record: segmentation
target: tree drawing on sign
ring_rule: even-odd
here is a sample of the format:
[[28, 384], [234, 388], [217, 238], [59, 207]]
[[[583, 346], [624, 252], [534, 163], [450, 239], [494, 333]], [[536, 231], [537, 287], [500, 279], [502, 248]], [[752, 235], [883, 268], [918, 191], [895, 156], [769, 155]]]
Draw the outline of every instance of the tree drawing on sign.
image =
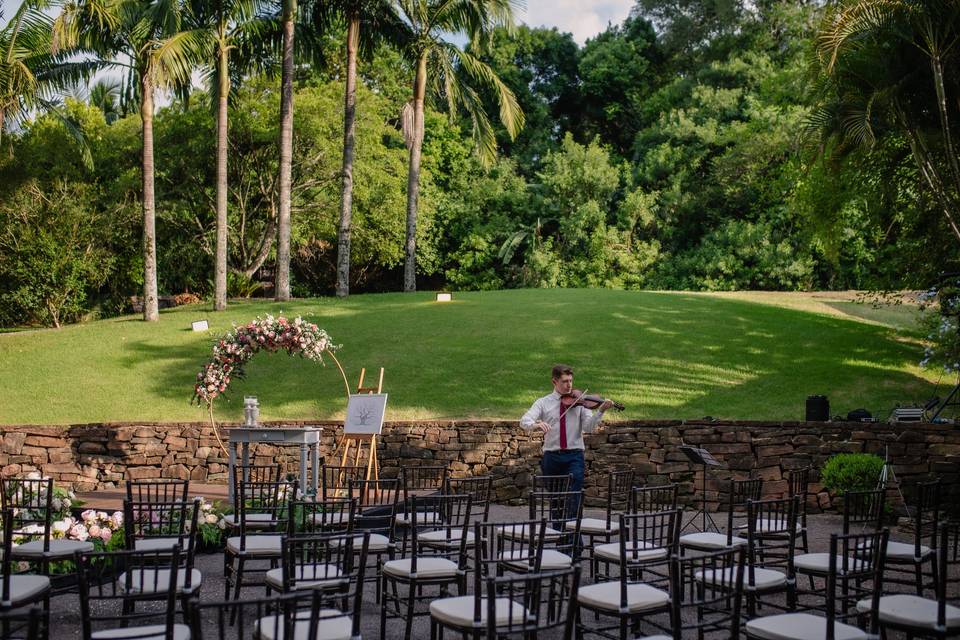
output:
[[375, 414], [374, 407], [368, 404], [362, 404], [357, 409], [355, 413], [357, 424], [360, 426], [369, 426]]

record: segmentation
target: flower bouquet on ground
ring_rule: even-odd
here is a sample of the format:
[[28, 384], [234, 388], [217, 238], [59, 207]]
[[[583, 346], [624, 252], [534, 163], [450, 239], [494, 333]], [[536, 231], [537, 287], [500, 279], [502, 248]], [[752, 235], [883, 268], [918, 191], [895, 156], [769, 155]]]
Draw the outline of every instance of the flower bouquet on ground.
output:
[[225, 517], [227, 510], [223, 508], [220, 502], [215, 504], [201, 497], [201, 510], [198, 516], [198, 532], [197, 543], [198, 549], [204, 552], [215, 552], [221, 550], [225, 544], [225, 538], [226, 522]]

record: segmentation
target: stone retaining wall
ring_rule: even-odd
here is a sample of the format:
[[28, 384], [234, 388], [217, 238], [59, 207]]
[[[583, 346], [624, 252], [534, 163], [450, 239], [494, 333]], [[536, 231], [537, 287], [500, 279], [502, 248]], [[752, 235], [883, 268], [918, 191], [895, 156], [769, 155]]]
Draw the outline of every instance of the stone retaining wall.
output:
[[[812, 464], [815, 471], [834, 453], [864, 451], [882, 454], [888, 451], [894, 470], [906, 494], [914, 481], [936, 477], [943, 479], [948, 500], [960, 504], [960, 427], [922, 424], [904, 425], [846, 423], [815, 423], [637, 421], [610, 423], [599, 433], [587, 436], [587, 504], [600, 504], [607, 470], [632, 466], [643, 484], [679, 483], [682, 502], [691, 503], [700, 484], [698, 473], [678, 449], [682, 442], [705, 446], [724, 466], [707, 474], [707, 500], [715, 503], [725, 480], [755, 476], [764, 478], [765, 493], [773, 498], [786, 492], [786, 472]], [[98, 425], [0, 427], [0, 473], [12, 475], [38, 470], [62, 484], [84, 491], [118, 486], [125, 478], [179, 478], [211, 483], [227, 481], [227, 461], [210, 426], [203, 423], [151, 424], [114, 423]], [[521, 431], [514, 422], [462, 422], [387, 423], [378, 448], [382, 477], [395, 476], [403, 464], [446, 464], [454, 476], [492, 474], [497, 502], [521, 501], [539, 465], [541, 437]], [[256, 464], [280, 461], [293, 471], [299, 459], [298, 449], [259, 444], [252, 452]], [[332, 463], [334, 444], [340, 430], [336, 425], [319, 423], [324, 429], [320, 452]], [[829, 498], [821, 491], [814, 472], [813, 499], [824, 506]], [[309, 424], [284, 422], [284, 426]]]

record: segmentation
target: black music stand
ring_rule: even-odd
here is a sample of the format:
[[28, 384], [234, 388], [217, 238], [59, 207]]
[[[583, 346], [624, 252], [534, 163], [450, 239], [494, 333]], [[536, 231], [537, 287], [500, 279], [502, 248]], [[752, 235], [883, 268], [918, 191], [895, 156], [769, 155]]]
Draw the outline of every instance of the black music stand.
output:
[[696, 528], [696, 523], [697, 515], [702, 515], [702, 527], [699, 531], [708, 532], [708, 520], [713, 531], [719, 532], [719, 529], [706, 508], [705, 486], [707, 466], [720, 466], [720, 462], [718, 461], [705, 449], [687, 445], [682, 445], [680, 449], [692, 463], [702, 465], [701, 495], [701, 506], [698, 512], [694, 513], [693, 517], [680, 531], [684, 530], [689, 526]]

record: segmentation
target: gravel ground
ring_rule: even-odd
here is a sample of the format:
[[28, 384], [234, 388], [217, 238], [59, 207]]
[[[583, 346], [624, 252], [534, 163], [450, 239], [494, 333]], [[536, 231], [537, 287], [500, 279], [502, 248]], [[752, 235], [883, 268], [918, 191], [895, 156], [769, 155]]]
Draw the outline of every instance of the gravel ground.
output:
[[[74, 593], [56, 597], [51, 600], [51, 639], [56, 640], [68, 640], [81, 637], [78, 596]], [[223, 598], [223, 554], [198, 554], [197, 567], [204, 577], [201, 601], [216, 601]], [[830, 533], [840, 533], [842, 524], [840, 516], [819, 514], [809, 516], [808, 531], [811, 552], [828, 551]], [[375, 603], [374, 588], [371, 582], [365, 589], [362, 617], [362, 635], [366, 640], [379, 638], [379, 617], [380, 607]], [[515, 507], [492, 505], [489, 518], [495, 521], [510, 521], [524, 519], [526, 515], [526, 507]], [[412, 638], [429, 638], [430, 627], [428, 616], [418, 617], [414, 624]], [[403, 622], [389, 620], [385, 639], [404, 638]], [[249, 598], [262, 597], [264, 589], [251, 587], [244, 590], [244, 595]], [[893, 529], [891, 539], [911, 543], [910, 537]], [[885, 591], [907, 590], [905, 586], [891, 585]], [[759, 615], [767, 615], [777, 612], [769, 607], [764, 607]], [[648, 624], [640, 628], [646, 633], [656, 633], [655, 629]], [[587, 572], [587, 563], [584, 563], [584, 583], [590, 582]], [[585, 624], [593, 624], [593, 615], [584, 617]], [[666, 625], [666, 616], [662, 615], [655, 618]], [[810, 587], [805, 578], [800, 583], [801, 588]], [[584, 514], [603, 517], [601, 512]], [[900, 637], [891, 633], [890, 638]], [[211, 633], [204, 636], [217, 637]]]

